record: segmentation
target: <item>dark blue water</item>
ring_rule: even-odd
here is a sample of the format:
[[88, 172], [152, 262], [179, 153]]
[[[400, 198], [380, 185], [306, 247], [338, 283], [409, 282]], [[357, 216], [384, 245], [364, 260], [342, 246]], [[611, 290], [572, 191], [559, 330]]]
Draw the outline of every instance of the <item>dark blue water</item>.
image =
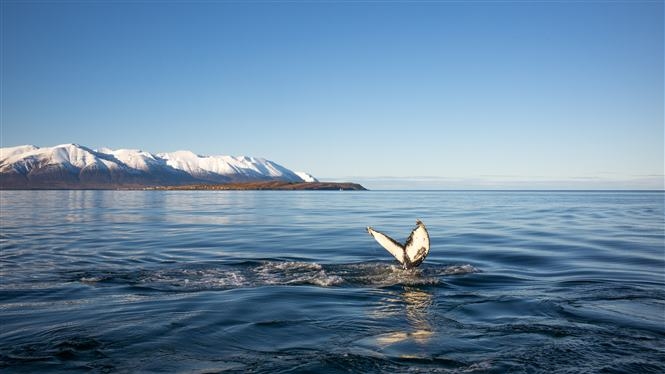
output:
[[[272, 372], [296, 372], [593, 373], [665, 373], [665, 250], [664, 193], [633, 192], [369, 192], [1, 191], [0, 371], [7, 372]], [[363, 229], [370, 225], [403, 241], [419, 218], [428, 226], [432, 244], [430, 255], [419, 269], [404, 271]]]

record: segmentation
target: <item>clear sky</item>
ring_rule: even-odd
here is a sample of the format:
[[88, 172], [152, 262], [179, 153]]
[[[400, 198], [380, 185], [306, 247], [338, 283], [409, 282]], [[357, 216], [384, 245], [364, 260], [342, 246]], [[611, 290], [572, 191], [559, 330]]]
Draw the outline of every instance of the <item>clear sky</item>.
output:
[[261, 156], [324, 179], [355, 180], [374, 188], [663, 188], [664, 150], [664, 1], [391, 1], [344, 2], [340, 1], [20, 1], [2, 0], [1, 146], [28, 144], [45, 146], [76, 142], [90, 147], [135, 148], [157, 152], [187, 149], [197, 153]]

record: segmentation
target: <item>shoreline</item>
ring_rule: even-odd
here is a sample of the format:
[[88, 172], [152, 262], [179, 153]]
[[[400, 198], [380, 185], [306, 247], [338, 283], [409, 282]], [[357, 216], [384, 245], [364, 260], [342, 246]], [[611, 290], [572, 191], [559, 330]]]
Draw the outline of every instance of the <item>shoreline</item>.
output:
[[366, 191], [367, 189], [360, 184], [347, 182], [293, 182], [271, 181], [265, 182], [252, 182], [238, 183], [216, 184], [201, 184], [170, 186], [159, 186], [143, 188], [143, 190], [322, 190], [331, 191], [335, 190], [352, 191]]
[[260, 181], [258, 182], [209, 183], [211, 184], [202, 183], [179, 185], [159, 185], [155, 186], [139, 185], [118, 185], [106, 186], [102, 185], [90, 186], [63, 185], [63, 186], [34, 187], [12, 188], [13, 187], [0, 186], [0, 191], [34, 191], [57, 190], [114, 190], [137, 191], [176, 191], [180, 190], [191, 191], [199, 190], [204, 191], [227, 190], [237, 191], [240, 190], [270, 190], [303, 191], [307, 190], [318, 191], [367, 191], [367, 188], [359, 184], [350, 182], [297, 182], [275, 181]]

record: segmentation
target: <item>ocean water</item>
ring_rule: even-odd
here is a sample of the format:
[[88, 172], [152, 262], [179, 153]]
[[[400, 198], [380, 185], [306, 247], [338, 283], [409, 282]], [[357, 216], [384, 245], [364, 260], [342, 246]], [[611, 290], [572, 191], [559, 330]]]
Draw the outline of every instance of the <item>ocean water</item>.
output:
[[[665, 195], [661, 192], [574, 192], [370, 191], [366, 192], [176, 191], [0, 191], [0, 371], [7, 373], [144, 372], [170, 373], [265, 372], [274, 373], [327, 372], [390, 373], [665, 373]], [[431, 254], [419, 268], [405, 271], [364, 230], [367, 225], [404, 241], [418, 218], [427, 225], [431, 238]]]

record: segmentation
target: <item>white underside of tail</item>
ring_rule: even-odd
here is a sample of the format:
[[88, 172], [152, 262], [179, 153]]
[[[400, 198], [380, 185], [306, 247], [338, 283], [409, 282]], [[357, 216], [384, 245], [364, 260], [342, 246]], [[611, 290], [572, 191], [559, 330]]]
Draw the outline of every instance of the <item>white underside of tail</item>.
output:
[[400, 263], [404, 264], [404, 255], [405, 255], [403, 246], [384, 234], [374, 230], [370, 227], [368, 227], [368, 231], [374, 238], [377, 242], [397, 259]]

